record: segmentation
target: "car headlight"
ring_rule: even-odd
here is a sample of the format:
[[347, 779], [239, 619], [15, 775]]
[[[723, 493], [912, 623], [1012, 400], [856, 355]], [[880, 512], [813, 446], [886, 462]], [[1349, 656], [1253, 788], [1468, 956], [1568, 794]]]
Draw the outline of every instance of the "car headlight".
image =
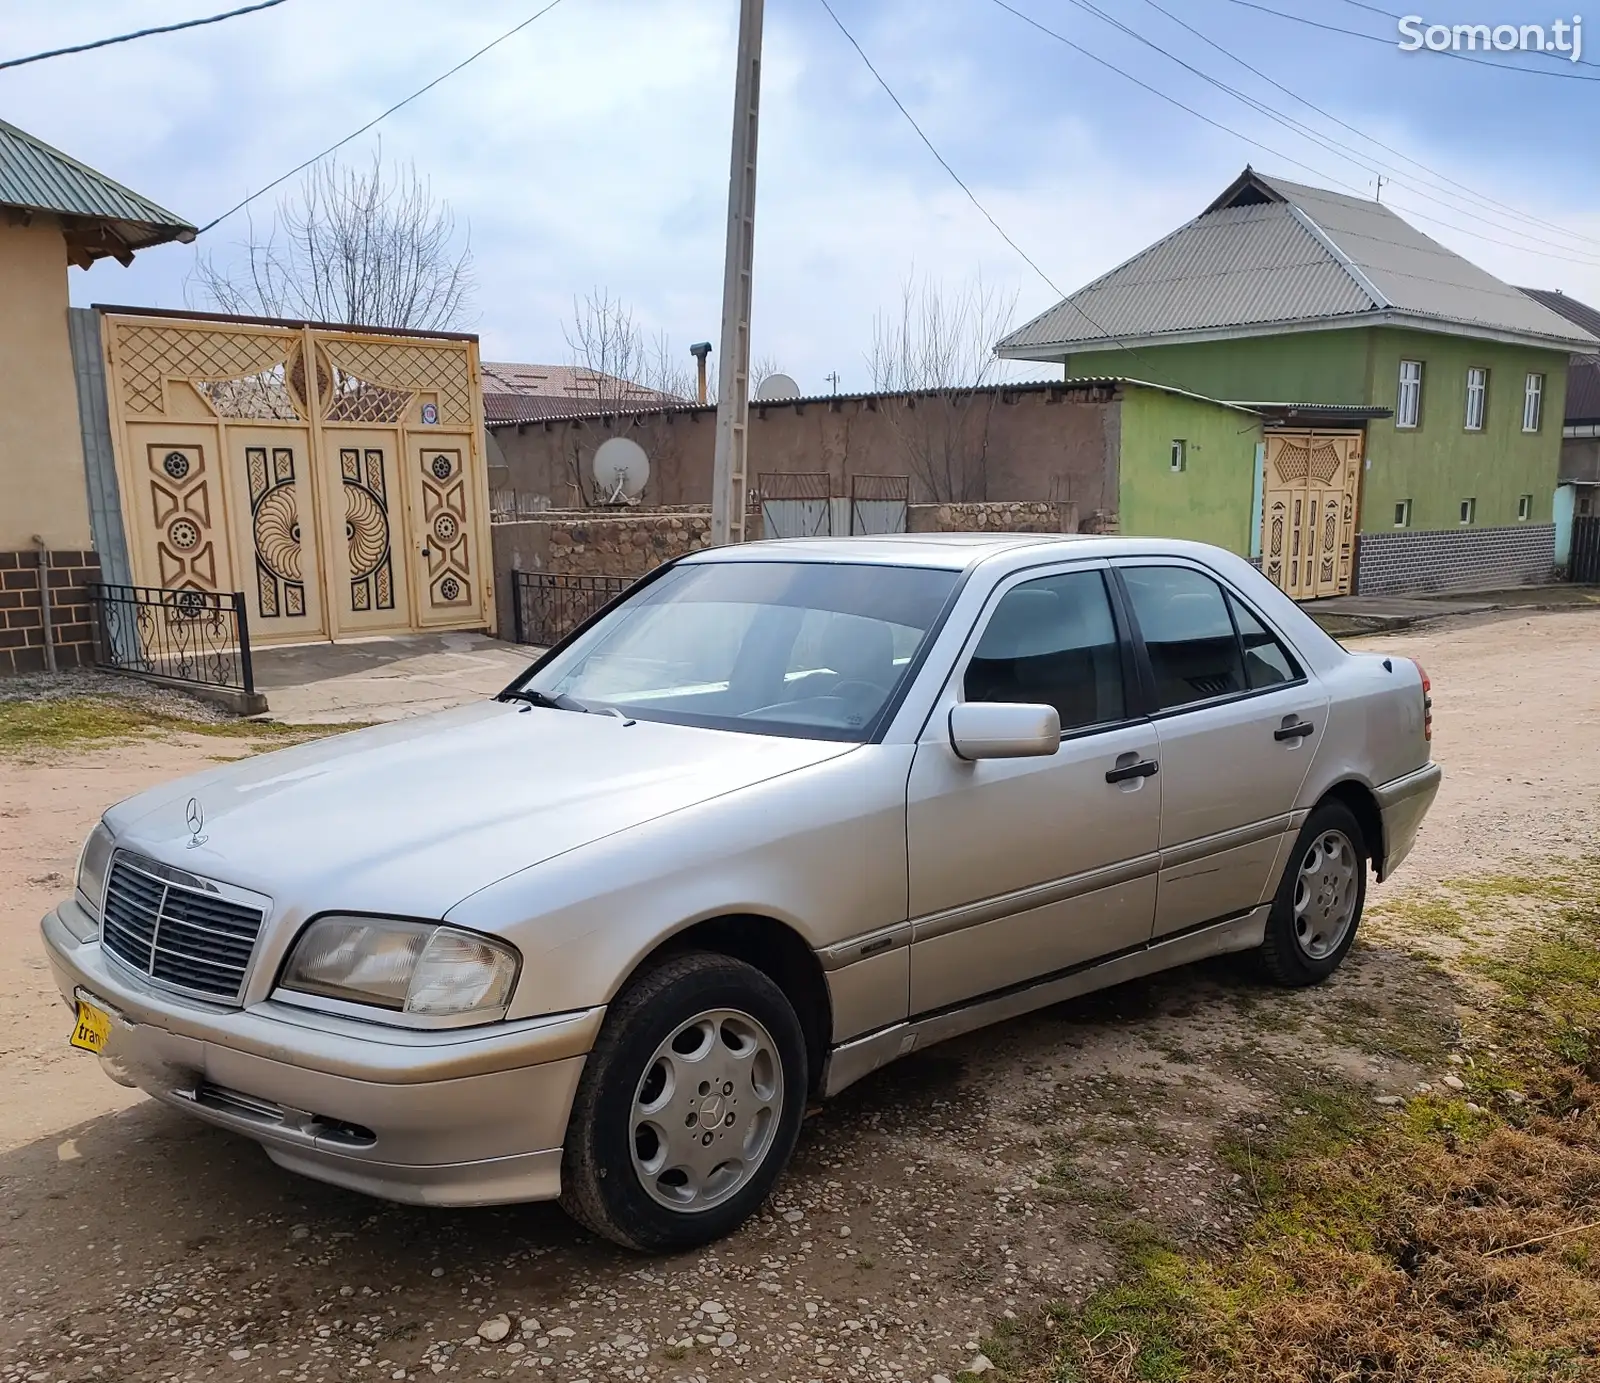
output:
[[115, 845], [114, 837], [102, 821], [91, 831], [80, 852], [76, 872], [76, 888], [81, 906], [98, 921], [101, 917], [107, 878]]
[[436, 1017], [478, 1014], [488, 1020], [505, 1013], [521, 960], [516, 951], [504, 942], [443, 925], [382, 918], [330, 915], [313, 922], [299, 938], [284, 972], [283, 989], [420, 1016]]

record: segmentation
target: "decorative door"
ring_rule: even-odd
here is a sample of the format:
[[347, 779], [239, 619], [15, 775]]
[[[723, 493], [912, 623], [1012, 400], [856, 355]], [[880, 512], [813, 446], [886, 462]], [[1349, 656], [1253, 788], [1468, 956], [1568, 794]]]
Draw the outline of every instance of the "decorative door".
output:
[[412, 628], [412, 612], [408, 579], [406, 510], [393, 433], [374, 431], [370, 433], [331, 428], [326, 431], [324, 540], [328, 550], [329, 612], [335, 632], [381, 633]]
[[230, 490], [238, 498], [232, 507], [233, 550], [238, 556], [237, 588], [244, 592], [251, 637], [262, 642], [296, 639], [312, 640], [327, 636], [320, 569], [309, 433], [304, 428], [240, 426], [227, 428]]
[[1264, 574], [1295, 600], [1308, 600], [1350, 593], [1363, 435], [1356, 433], [1268, 433], [1266, 439], [1262, 546]]
[[483, 555], [478, 542], [478, 500], [466, 463], [469, 452], [466, 437], [441, 435], [419, 445], [413, 435], [411, 455], [412, 478], [415, 489], [415, 546], [418, 558], [417, 623], [421, 626], [459, 623], [463, 612], [478, 608], [484, 578]]
[[135, 582], [176, 592], [244, 593], [251, 640], [268, 643], [436, 628], [472, 629], [493, 625], [493, 583], [485, 569], [491, 548], [476, 347], [470, 338], [344, 331], [220, 318], [106, 316], [102, 320], [111, 420], [128, 544]]

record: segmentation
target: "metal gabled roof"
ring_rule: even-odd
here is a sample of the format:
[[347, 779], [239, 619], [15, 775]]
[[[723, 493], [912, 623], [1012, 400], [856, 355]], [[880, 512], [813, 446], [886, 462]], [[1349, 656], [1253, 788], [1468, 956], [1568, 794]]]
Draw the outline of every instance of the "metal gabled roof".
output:
[[84, 260], [108, 255], [129, 259], [134, 251], [174, 240], [193, 240], [197, 229], [180, 217], [7, 122], [0, 120], [0, 206], [63, 217], [70, 229], [84, 231], [79, 245]]
[[1198, 217], [1001, 340], [996, 349], [1005, 357], [1043, 359], [1115, 343], [1154, 345], [1171, 338], [1207, 339], [1370, 322], [1509, 338], [1569, 350], [1594, 350], [1600, 342], [1572, 323], [1418, 231], [1381, 203], [1263, 176], [1248, 169]]

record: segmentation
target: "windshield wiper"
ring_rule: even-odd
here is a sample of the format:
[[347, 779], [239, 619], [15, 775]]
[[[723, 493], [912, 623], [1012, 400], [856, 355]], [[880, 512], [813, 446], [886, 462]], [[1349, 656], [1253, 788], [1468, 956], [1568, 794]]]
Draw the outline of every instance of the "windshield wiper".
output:
[[536, 690], [513, 690], [502, 693], [497, 699], [504, 701], [521, 701], [531, 706], [583, 713], [592, 713], [592, 709], [577, 699], [566, 694], [549, 694]]

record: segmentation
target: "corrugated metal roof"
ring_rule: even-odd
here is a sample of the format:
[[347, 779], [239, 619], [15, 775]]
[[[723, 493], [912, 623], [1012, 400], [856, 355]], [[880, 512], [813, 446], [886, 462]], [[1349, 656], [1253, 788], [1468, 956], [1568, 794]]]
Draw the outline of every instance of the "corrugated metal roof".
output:
[[[1122, 376], [1105, 376], [1044, 380], [1026, 380], [979, 386], [968, 389], [929, 389], [906, 392], [868, 392], [805, 396], [788, 399], [750, 399], [749, 409], [758, 415], [787, 407], [931, 397], [948, 394], [991, 394], [999, 396], [1050, 392], [1062, 397], [1100, 393], [1108, 398], [1119, 388], [1145, 388], [1253, 415], [1258, 406], [1219, 400], [1173, 386]], [[660, 414], [715, 414], [716, 405], [683, 401], [657, 405], [599, 406], [581, 399], [523, 397], [517, 402], [530, 406], [529, 417], [495, 417], [489, 410], [490, 395], [485, 395], [485, 425], [492, 427], [537, 422], [570, 421], [599, 417], [636, 417]], [[513, 396], [494, 396], [507, 405]], [[554, 411], [537, 411], [548, 404]]]
[[1548, 290], [1523, 287], [1520, 291], [1596, 337], [1600, 337], [1600, 310], [1569, 296], [1560, 290]]
[[1600, 424], [1600, 356], [1580, 356], [1573, 359], [1569, 366], [1564, 424], [1569, 425], [1589, 425]]
[[180, 217], [8, 123], [0, 119], [0, 205], [107, 223], [129, 252], [195, 233], [195, 227]]
[[1039, 358], [1110, 343], [1153, 344], [1172, 334], [1260, 330], [1380, 316], [1518, 335], [1552, 345], [1580, 348], [1600, 344], [1561, 317], [1424, 235], [1382, 204], [1262, 176], [1248, 169], [1206, 212], [1001, 340], [996, 349], [1008, 356]]

